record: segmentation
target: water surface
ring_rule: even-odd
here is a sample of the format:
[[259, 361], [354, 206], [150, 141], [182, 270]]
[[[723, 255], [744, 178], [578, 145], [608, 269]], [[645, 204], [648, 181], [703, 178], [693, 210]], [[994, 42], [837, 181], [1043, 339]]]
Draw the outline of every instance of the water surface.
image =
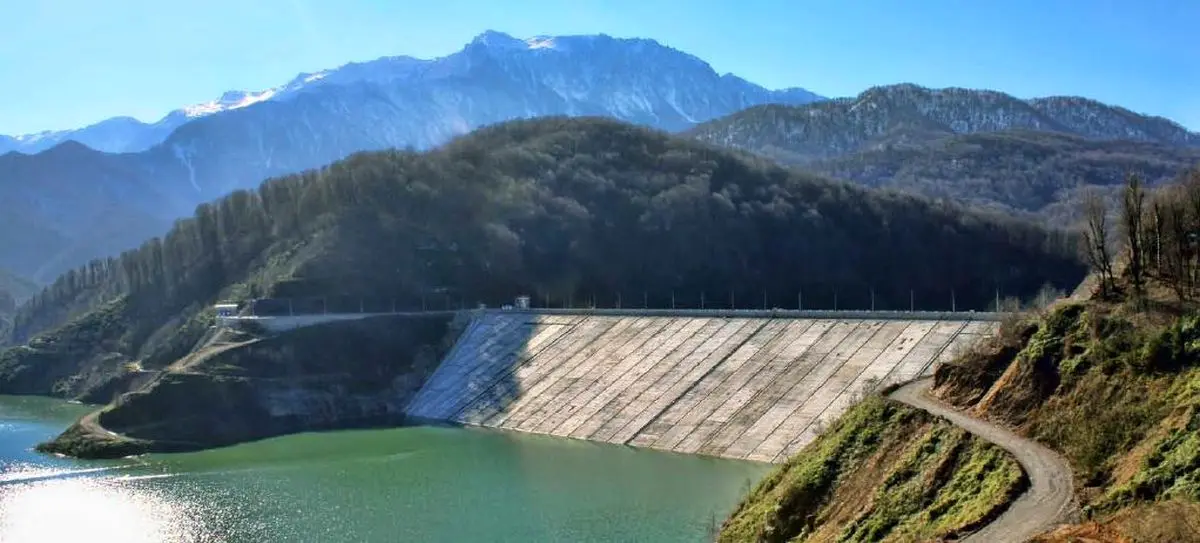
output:
[[762, 464], [698, 457], [566, 439], [474, 429], [424, 427], [302, 434], [196, 453], [148, 456], [114, 461], [78, 461], [33, 453], [33, 445], [58, 433], [89, 408], [47, 398], [0, 396], [0, 542], [298, 541], [329, 542], [354, 541], [616, 541], [665, 542], [706, 540], [743, 493], [770, 469]]

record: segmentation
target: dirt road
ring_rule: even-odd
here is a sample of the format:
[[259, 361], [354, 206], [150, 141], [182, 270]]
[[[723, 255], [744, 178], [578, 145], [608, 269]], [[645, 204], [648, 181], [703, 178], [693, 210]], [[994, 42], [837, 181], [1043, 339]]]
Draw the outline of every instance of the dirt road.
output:
[[1031, 480], [1031, 487], [1024, 493], [995, 521], [967, 537], [963, 541], [989, 543], [1023, 542], [1060, 524], [1077, 520], [1077, 506], [1074, 500], [1072, 471], [1067, 461], [1054, 451], [1005, 429], [961, 412], [931, 397], [928, 393], [933, 379], [927, 378], [906, 384], [889, 395], [893, 399], [942, 417], [971, 433], [1008, 451], [1014, 455]]

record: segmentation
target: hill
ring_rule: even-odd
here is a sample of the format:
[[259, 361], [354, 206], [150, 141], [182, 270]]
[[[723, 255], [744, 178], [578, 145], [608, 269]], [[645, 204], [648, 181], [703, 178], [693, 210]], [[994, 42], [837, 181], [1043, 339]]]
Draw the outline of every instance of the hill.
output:
[[866, 150], [920, 143], [955, 135], [1021, 130], [1063, 133], [1094, 140], [1147, 142], [1177, 147], [1200, 147], [1200, 136], [1167, 119], [1136, 114], [1128, 110], [1079, 97], [1053, 97], [1024, 100], [996, 91], [955, 88], [932, 89], [910, 84], [872, 87], [855, 97], [823, 101], [799, 106], [772, 104], [754, 107], [698, 125], [686, 133], [692, 137], [720, 145], [779, 153], [795, 163], [835, 157]]
[[[1200, 177], [1194, 176], [1139, 199], [1140, 189], [1132, 185], [1119, 216], [1145, 216], [1146, 220], [1119, 237], [1124, 245], [1118, 272], [1098, 271], [1077, 294], [1039, 310], [1014, 315], [1004, 323], [999, 334], [936, 369], [933, 392], [942, 402], [1053, 449], [1070, 463], [1076, 499], [1085, 517], [1082, 523], [1058, 527], [1033, 539], [1038, 542], [1157, 542], [1200, 541], [1200, 421], [1200, 332], [1195, 275], [1200, 266], [1189, 241], [1200, 224], [1193, 198], [1200, 193]], [[759, 540], [772, 540], [777, 525], [795, 534], [821, 529], [854, 537], [864, 528], [879, 525], [871, 515], [850, 516], [845, 511], [873, 511], [861, 505], [861, 494], [894, 495], [913, 470], [898, 470], [902, 475], [870, 479], [882, 469], [891, 470], [895, 460], [870, 460], [876, 448], [889, 446], [888, 436], [912, 426], [910, 419], [895, 415], [859, 419], [866, 412], [902, 408], [880, 398], [872, 398], [856, 408], [754, 491], [724, 528], [727, 536], [749, 533]], [[876, 499], [874, 510], [884, 503], [893, 520], [872, 539], [904, 540], [914, 520], [940, 527], [945, 519], [927, 510], [947, 511], [939, 493], [925, 492], [896, 508], [893, 501]], [[1003, 494], [1004, 486], [979, 476], [959, 492], [980, 499]], [[849, 442], [842, 433], [849, 426], [883, 437], [869, 447], [836, 445]], [[935, 481], [971, 480], [972, 466], [948, 464]], [[822, 479], [812, 476], [822, 472], [805, 466], [835, 466], [835, 474]], [[852, 482], [857, 493], [845, 493], [841, 487]], [[922, 451], [936, 453], [944, 449], [934, 446]]]
[[620, 295], [661, 307], [676, 299], [695, 303], [705, 292], [715, 298], [793, 300], [802, 288], [807, 307], [867, 308], [873, 294], [876, 307], [948, 309], [953, 297], [959, 309], [988, 307], [997, 294], [1030, 295], [1046, 282], [1061, 287], [1075, 284], [1083, 272], [1070, 240], [1061, 233], [910, 196], [868, 190], [785, 169], [755, 159], [623, 123], [599, 119], [546, 118], [492, 125], [427, 153], [396, 151], [360, 154], [322, 169], [266, 182], [255, 192], [241, 191], [197, 209], [196, 217], [179, 222], [167, 235], [120, 257], [97, 261], [63, 276], [19, 311], [9, 344], [23, 345], [0, 354], [0, 391], [81, 395], [128, 362], [139, 361], [144, 368], [162, 367], [186, 354], [202, 335], [212, 315], [202, 309], [218, 299], [257, 296], [304, 298], [350, 296], [420, 308], [424, 300], [449, 305], [500, 304], [523, 292], [555, 304]]
[[[148, 238], [163, 235], [175, 219], [190, 216], [198, 205], [237, 190], [254, 188], [264, 179], [319, 167], [361, 151], [411, 148], [428, 149], [479, 127], [513, 119], [550, 115], [603, 115], [656, 128], [677, 130], [763, 102], [804, 103], [821, 98], [802, 89], [767, 90], [730, 74], [720, 75], [701, 59], [650, 40], [591, 36], [545, 36], [524, 40], [496, 32], [484, 33], [452, 55], [435, 59], [389, 57], [299, 76], [282, 86], [257, 93], [232, 92], [210, 103], [182, 108], [153, 125], [111, 121], [76, 132], [30, 139], [29, 155], [5, 152], [0, 140], [0, 214], [13, 220], [0, 235], [0, 265], [45, 282], [94, 258], [118, 254]], [[123, 154], [100, 153], [75, 141]], [[125, 134], [140, 127], [148, 134]]]
[[936, 197], [946, 197], [1008, 212], [1035, 214], [1062, 224], [1072, 219], [1069, 202], [1080, 185], [1119, 186], [1128, 170], [1138, 171], [1153, 184], [1173, 178], [1183, 170], [1200, 163], [1200, 137], [1165, 119], [1139, 115], [1124, 109], [1077, 97], [1058, 97], [1022, 100], [998, 92], [961, 89], [928, 89], [909, 84], [872, 88], [856, 97], [796, 106], [760, 105], [695, 127], [685, 133], [706, 142], [750, 151], [783, 163], [872, 186], [886, 186]]
[[1010, 501], [1030, 484], [1017, 462], [1002, 450], [938, 418], [877, 396], [870, 396], [839, 418], [820, 438], [773, 472], [746, 497], [722, 527], [718, 542], [848, 541], [924, 541], [954, 539], [981, 527], [1002, 513]]
[[1011, 214], [1032, 214], [1066, 227], [1076, 223], [1080, 191], [1086, 187], [1099, 187], [1108, 192], [1119, 190], [1128, 172], [1136, 172], [1155, 185], [1173, 180], [1182, 172], [1200, 163], [1200, 148], [1184, 148], [1135, 141], [1099, 141], [1053, 132], [1005, 131], [952, 136], [913, 146], [891, 146], [808, 163], [803, 168], [870, 186], [898, 189], [937, 198], [945, 198]]
[[126, 381], [134, 391], [117, 397], [113, 388], [113, 404], [84, 417], [55, 440], [39, 446], [39, 450], [93, 458], [113, 458], [148, 452], [178, 452], [226, 445], [288, 433], [339, 428], [396, 425], [402, 421], [405, 406], [451, 345], [463, 323], [456, 329], [448, 316], [432, 317], [383, 316], [298, 329], [265, 338], [226, 330], [206, 340], [203, 348], [159, 371], [142, 371]]

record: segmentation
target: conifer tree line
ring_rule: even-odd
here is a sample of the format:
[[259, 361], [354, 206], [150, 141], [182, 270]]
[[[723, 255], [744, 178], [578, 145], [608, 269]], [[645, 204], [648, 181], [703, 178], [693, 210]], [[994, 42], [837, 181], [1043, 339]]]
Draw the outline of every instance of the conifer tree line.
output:
[[18, 343], [106, 304], [119, 303], [138, 332], [123, 331], [126, 344], [135, 346], [170, 318], [229, 296], [290, 298], [348, 296], [401, 299], [411, 306], [428, 293], [451, 291], [456, 299], [494, 304], [518, 294], [561, 300], [605, 293], [633, 300], [653, 292], [661, 308], [670, 294], [693, 301], [706, 291], [713, 298], [792, 300], [803, 289], [806, 308], [830, 308], [838, 291], [842, 309], [866, 308], [868, 296], [881, 307], [908, 308], [913, 294], [949, 304], [952, 291], [959, 309], [988, 309], [1000, 288], [1007, 295], [1031, 295], [1045, 283], [1071, 289], [1084, 272], [1073, 235], [998, 215], [972, 211], [956, 204], [887, 191], [873, 191], [784, 168], [751, 157], [611, 120], [551, 117], [489, 126], [427, 153], [399, 150], [358, 154], [326, 167], [264, 182], [256, 191], [239, 191], [200, 207], [165, 234], [117, 257], [95, 260], [62, 276], [17, 311], [10, 342]]
[[[1151, 189], [1146, 188], [1141, 176], [1130, 172], [1115, 211], [1096, 191], [1087, 193], [1082, 203], [1084, 222], [1083, 251], [1093, 272], [1099, 280], [1098, 289], [1102, 296], [1116, 295], [1120, 289], [1128, 288], [1136, 300], [1147, 295], [1147, 288], [1156, 284], [1168, 288], [1179, 301], [1192, 301], [1196, 299], [1200, 285], [1200, 167], [1184, 173], [1178, 182]], [[1118, 281], [1119, 276], [1127, 281]]]

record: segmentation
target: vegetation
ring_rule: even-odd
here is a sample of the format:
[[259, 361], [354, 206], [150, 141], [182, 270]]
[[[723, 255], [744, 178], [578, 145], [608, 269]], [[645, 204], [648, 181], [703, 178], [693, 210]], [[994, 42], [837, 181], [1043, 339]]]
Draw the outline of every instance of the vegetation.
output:
[[[1176, 185], [1148, 192], [1137, 175], [1129, 175], [1115, 214], [1101, 197], [1084, 200], [1085, 233], [1080, 243], [1093, 267], [1092, 291], [1004, 321], [999, 335], [936, 369], [934, 390], [942, 399], [1010, 427], [1063, 453], [1075, 471], [1078, 496], [1090, 521], [1040, 536], [1039, 541], [1191, 541], [1200, 539], [1200, 527], [1192, 520], [1200, 509], [1200, 318], [1196, 308], [1200, 254], [1193, 239], [1200, 221], [1200, 173], [1190, 173]], [[847, 412], [828, 434], [791, 460], [750, 495], [725, 526], [724, 536], [731, 541], [931, 539], [953, 536], [942, 515], [922, 512], [930, 500], [921, 495], [924, 484], [905, 490], [892, 475], [879, 475], [889, 469], [911, 474], [910, 463], [924, 453], [938, 431], [914, 431], [912, 420], [880, 408], [888, 404], [876, 399]], [[971, 496], [997, 496], [997, 489], [1011, 489], [1006, 480], [990, 481], [974, 474], [969, 462], [934, 471], [943, 479], [963, 482], [962, 493]], [[920, 435], [905, 454], [890, 449], [889, 434]], [[960, 530], [971, 523], [960, 520], [952, 523]], [[1138, 520], [1159, 519], [1152, 527]]]
[[1031, 216], [1060, 226], [1070, 226], [1079, 219], [1078, 203], [1090, 188], [1108, 201], [1117, 201], [1127, 172], [1138, 171], [1150, 184], [1157, 185], [1170, 181], [1181, 172], [1200, 163], [1200, 150], [1152, 143], [1124, 141], [1100, 141], [1050, 132], [1004, 131], [995, 133], [952, 135], [905, 145], [890, 145], [804, 165], [808, 169], [874, 187], [886, 187], [941, 198], [945, 198], [1020, 216]]
[[1015, 220], [970, 212], [957, 206], [894, 193], [871, 192], [657, 132], [607, 120], [548, 118], [506, 123], [482, 129], [428, 153], [397, 151], [359, 154], [325, 168], [266, 182], [256, 191], [241, 191], [196, 209], [195, 218], [179, 221], [166, 236], [115, 258], [98, 260], [64, 275], [18, 310], [9, 344], [28, 344], [0, 353], [0, 391], [82, 394], [97, 384], [77, 377], [81, 368], [100, 374], [135, 361], [148, 370], [161, 369], [195, 346], [212, 316], [203, 309], [218, 299], [263, 296], [302, 298], [361, 297], [398, 306], [499, 304], [522, 292], [556, 305], [582, 300], [644, 300], [652, 306], [697, 305], [706, 292], [709, 300], [795, 300], [802, 289], [805, 307], [885, 308], [950, 309], [986, 309], [998, 291], [1025, 295], [1047, 282], [1060, 286], [1075, 284], [1083, 271], [1069, 237]]
[[39, 450], [90, 458], [109, 458], [141, 453], [195, 450], [299, 431], [399, 423], [403, 416], [403, 408], [457, 337], [448, 317], [398, 317], [384, 316], [303, 328], [264, 338], [226, 331], [206, 342], [202, 348], [174, 363], [130, 393], [121, 395], [111, 404], [79, 421], [55, 440], [39, 446]]
[[1133, 517], [1167, 518], [1167, 511], [1200, 511], [1200, 329], [1196, 301], [1200, 260], [1194, 237], [1200, 226], [1200, 173], [1192, 172], [1177, 184], [1148, 193], [1137, 176], [1130, 176], [1116, 214], [1118, 228], [1111, 228], [1110, 211], [1093, 199], [1084, 213], [1086, 224], [1085, 246], [1093, 267], [1092, 294], [1066, 301], [1040, 314], [1027, 315], [1008, 323], [994, 341], [937, 370], [935, 391], [944, 399], [1015, 427], [1018, 431], [1062, 452], [1075, 469], [1080, 500], [1093, 521], [1046, 536], [1045, 541], [1065, 541], [1075, 537], [1095, 537], [1104, 540], [1175, 541], [1200, 539], [1200, 527], [1184, 522], [1165, 522], [1152, 531], [1134, 526]]
[[746, 497], [722, 528], [719, 541], [901, 541], [950, 538], [982, 526], [1000, 514], [1029, 483], [1017, 463], [1002, 450], [973, 437], [943, 420], [934, 418], [921, 411], [873, 395], [844, 414], [829, 430], [765, 479]]
[[937, 370], [935, 391], [940, 397], [1007, 425], [1063, 453], [1076, 471], [1078, 492], [1087, 512], [1099, 519], [1120, 518], [1128, 508], [1150, 506], [1166, 500], [1200, 501], [1200, 442], [1196, 437], [1200, 422], [1200, 315], [1137, 311], [1133, 305], [1092, 301], [1063, 303], [1041, 316], [1030, 316], [1010, 324], [995, 341]]
[[1023, 100], [997, 92], [960, 89], [924, 89], [910, 84], [872, 88], [855, 97], [796, 106], [770, 105], [754, 107], [698, 126], [687, 134], [705, 141], [750, 151], [782, 163], [873, 187], [885, 187], [1046, 221], [1064, 227], [1077, 222], [1081, 187], [1097, 187], [1106, 198], [1116, 201], [1126, 172], [1139, 171], [1148, 185], [1159, 185], [1200, 162], [1200, 137], [1165, 119], [1143, 116], [1085, 99], [1064, 97]]

